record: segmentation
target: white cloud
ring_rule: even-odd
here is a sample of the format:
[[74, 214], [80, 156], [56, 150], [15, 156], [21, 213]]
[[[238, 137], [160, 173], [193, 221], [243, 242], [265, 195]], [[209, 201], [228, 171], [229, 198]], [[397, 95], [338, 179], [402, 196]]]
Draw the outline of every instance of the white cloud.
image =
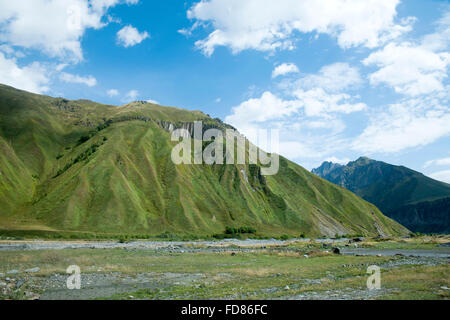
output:
[[[83, 83], [89, 86], [95, 86], [96, 80], [93, 76], [85, 77], [63, 73], [59, 73], [71, 63], [77, 63], [83, 60], [83, 51], [81, 47], [81, 40], [87, 29], [100, 29], [111, 21], [102, 21], [107, 15], [108, 9], [119, 4], [126, 4], [130, 5], [137, 4], [139, 0], [35, 0], [31, 2], [27, 0], [0, 0], [0, 48], [7, 56], [2, 55], [2, 68], [12, 71], [11, 75], [2, 73], [1, 78], [4, 83], [33, 92], [44, 92], [50, 90], [45, 84], [49, 83], [49, 78], [59, 74], [60, 81], [76, 83]], [[59, 65], [55, 62], [47, 63], [49, 70], [36, 62], [26, 67], [21, 68], [17, 66], [17, 61], [10, 58], [22, 58], [26, 56], [23, 52], [30, 53], [30, 50], [21, 51], [17, 48], [37, 50], [50, 57], [60, 60]]]
[[149, 99], [145, 101], [152, 104], [159, 105], [160, 103], [158, 101], [150, 99]]
[[450, 54], [447, 52], [434, 52], [422, 46], [416, 46], [410, 43], [407, 42], [399, 44], [391, 43], [379, 51], [373, 53], [362, 62], [366, 65], [377, 65], [380, 69], [370, 75], [370, 80], [373, 85], [384, 83], [394, 88], [396, 92], [408, 95], [414, 96], [431, 93], [435, 91], [439, 91], [444, 90], [443, 81], [447, 76], [447, 69], [450, 64]]
[[275, 68], [272, 73], [272, 78], [275, 78], [279, 76], [285, 75], [291, 73], [298, 73], [299, 71], [298, 67], [295, 64], [291, 63], [283, 63]]
[[139, 96], [139, 92], [136, 90], [130, 90], [126, 95], [123, 101], [126, 102], [131, 102], [136, 101], [138, 96]]
[[297, 98], [301, 106], [304, 107], [305, 114], [310, 117], [315, 116], [328, 116], [326, 114], [338, 112], [347, 114], [363, 110], [367, 108], [366, 103], [352, 103], [353, 98], [349, 95], [344, 93], [338, 94], [329, 94], [321, 88], [317, 88], [306, 91], [299, 89], [294, 92], [294, 94]]
[[202, 0], [191, 7], [187, 14], [189, 19], [195, 19], [194, 28], [204, 25], [211, 24], [214, 30], [207, 38], [196, 42], [196, 46], [208, 56], [212, 55], [217, 46], [229, 46], [234, 54], [247, 49], [252, 49], [264, 51], [272, 51], [276, 49], [292, 49], [296, 40], [295, 32], [309, 33], [313, 32], [327, 34], [337, 39], [339, 45], [344, 48], [362, 45], [373, 48], [410, 30], [410, 20], [405, 20], [403, 25], [395, 24], [396, 8], [400, 0], [374, 0], [370, 1], [350, 0], [306, 0], [302, 1], [294, 0], [280, 0], [276, 1], [268, 0]]
[[299, 104], [304, 108], [304, 111], [307, 116], [326, 116], [330, 113], [344, 113], [348, 114], [366, 109], [368, 107], [363, 103], [353, 103], [355, 98], [341, 91], [358, 87], [362, 82], [359, 72], [356, 68], [352, 67], [345, 63], [335, 63], [321, 68], [317, 74], [312, 74], [302, 77], [295, 81], [290, 80], [283, 82], [281, 86], [289, 91], [289, 93], [297, 99]]
[[107, 91], [108, 96], [113, 97], [119, 95], [119, 91], [116, 89], [111, 89]]
[[430, 174], [430, 178], [431, 177], [434, 179], [448, 183], [450, 183], [450, 170], [443, 170], [445, 171], [441, 171]]
[[325, 161], [329, 162], [336, 163], [344, 165], [348, 164], [351, 160], [348, 158], [342, 158], [344, 159], [339, 158], [332, 156], [334, 157], [329, 157], [324, 160]]
[[382, 49], [369, 55], [362, 63], [368, 66], [376, 66], [380, 69], [370, 75], [370, 80], [373, 85], [377, 85], [383, 83], [393, 87], [396, 92], [411, 96], [416, 96], [444, 90], [444, 81], [448, 76], [447, 71], [450, 64], [450, 55], [449, 51], [450, 39], [450, 10], [437, 23], [437, 30], [433, 33], [425, 36], [417, 42], [390, 43]]
[[387, 111], [377, 113], [370, 121], [369, 125], [360, 136], [356, 138], [353, 144], [353, 148], [364, 153], [389, 153], [398, 152], [408, 148], [424, 146], [450, 134], [450, 109], [447, 104], [440, 104], [448, 99], [437, 99], [430, 97], [421, 99], [413, 99], [405, 100], [400, 103], [389, 106]]
[[[91, 28], [96, 29], [102, 28], [105, 24], [102, 20], [108, 9], [122, 2], [118, 0], [67, 0], [63, 1], [53, 0], [33, 0], [32, 4], [27, 0], [0, 0], [0, 23], [2, 27], [0, 33], [0, 41], [16, 46], [40, 50], [49, 56], [67, 59], [76, 63], [83, 59], [81, 44], [81, 39], [87, 29]], [[131, 4], [136, 1], [129, 1], [125, 2]]]
[[[368, 126], [359, 137], [354, 140], [352, 147], [357, 150], [369, 153], [390, 153], [399, 152], [406, 149], [428, 145], [450, 134], [450, 109], [449, 105], [450, 87], [447, 83], [450, 55], [448, 51], [450, 42], [450, 12], [448, 12], [438, 21], [436, 32], [425, 36], [417, 42], [390, 43], [380, 50], [371, 54], [362, 62], [369, 66], [376, 65], [379, 69], [370, 75], [370, 80], [373, 85], [386, 84], [394, 88], [396, 92], [403, 94], [407, 97], [397, 103], [392, 104], [385, 110], [381, 107], [373, 112]], [[427, 167], [435, 162], [431, 161], [426, 164]]]
[[363, 82], [357, 68], [353, 67], [346, 63], [335, 63], [333, 64], [327, 65], [321, 68], [317, 74], [311, 74], [303, 77], [294, 82], [293, 81], [294, 86], [304, 89], [314, 89], [319, 87], [331, 92], [337, 92], [349, 88], [353, 88], [359, 86]]
[[24, 56], [23, 52], [15, 50], [9, 45], [5, 44], [1, 44], [3, 45], [0, 45], [0, 51], [7, 55], [9, 57], [23, 58]]
[[97, 82], [97, 81], [94, 77], [90, 75], [85, 77], [71, 74], [64, 72], [60, 74], [60, 80], [69, 83], [84, 84], [90, 87], [96, 86]]
[[437, 32], [430, 34], [426, 35], [422, 40], [422, 46], [427, 49], [433, 51], [439, 51], [448, 49], [448, 46], [450, 42], [450, 10], [445, 12], [442, 18], [436, 22], [437, 28]]
[[427, 161], [424, 166], [424, 168], [426, 168], [432, 166], [432, 165], [437, 166], [442, 166], [449, 165], [450, 167], [450, 158], [441, 158], [443, 159], [438, 159]]
[[117, 34], [117, 40], [119, 44], [125, 47], [128, 47], [136, 45], [140, 43], [151, 36], [145, 31], [141, 33], [135, 28], [133, 27], [134, 26], [128, 25], [119, 30]]
[[65, 63], [60, 63], [62, 64], [58, 64], [56, 67], [56, 70], [60, 72], [61, 71], [67, 67], [69, 65]]
[[281, 155], [289, 159], [295, 159], [316, 158], [322, 156], [323, 154], [322, 152], [318, 152], [317, 148], [315, 148], [308, 144], [298, 141], [280, 141], [279, 146], [279, 151]]
[[232, 113], [224, 119], [247, 136], [259, 128], [275, 128], [280, 129], [280, 153], [291, 159], [299, 159], [320, 158], [333, 153], [338, 149], [348, 145], [347, 141], [340, 136], [346, 127], [344, 122], [340, 119], [341, 115], [363, 110], [368, 107], [363, 103], [353, 101], [358, 98], [342, 91], [351, 90], [360, 85], [362, 81], [357, 69], [351, 67], [347, 64], [338, 63], [323, 67], [317, 74], [304, 75], [296, 79], [285, 80], [279, 85], [285, 94], [277, 95], [269, 91], [264, 92], [260, 97], [248, 99], [232, 109]]
[[35, 62], [23, 67], [19, 67], [15, 58], [7, 59], [1, 51], [0, 53], [0, 82], [17, 88], [35, 93], [42, 93], [48, 91], [49, 89], [47, 85], [49, 81], [48, 77], [46, 76], [47, 72], [45, 68], [39, 63]]
[[9, 55], [13, 55], [14, 53], [14, 51], [12, 47], [8, 45], [4, 44], [0, 45], [0, 51], [1, 51], [6, 54]]

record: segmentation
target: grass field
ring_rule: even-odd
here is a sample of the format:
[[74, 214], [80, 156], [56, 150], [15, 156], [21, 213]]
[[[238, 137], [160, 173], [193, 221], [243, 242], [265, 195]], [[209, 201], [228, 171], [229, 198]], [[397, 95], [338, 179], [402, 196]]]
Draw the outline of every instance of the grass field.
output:
[[[2, 251], [0, 255], [0, 278], [3, 299], [28, 299], [32, 298], [51, 299], [446, 299], [450, 298], [450, 272], [448, 258], [393, 256], [358, 256], [334, 254], [321, 243], [316, 241], [293, 241], [280, 244], [240, 246], [218, 244], [214, 245], [191, 242], [180, 245], [154, 249], [135, 249], [125, 248], [103, 249], [79, 249], [16, 251]], [[448, 237], [409, 239], [403, 242], [396, 239], [380, 242], [371, 240], [362, 242], [360, 246], [379, 249], [386, 248], [416, 249], [440, 251], [448, 249], [437, 247], [441, 243], [448, 241]], [[67, 290], [66, 285], [67, 276], [66, 270], [69, 265], [78, 265], [81, 270], [82, 290]], [[368, 290], [366, 284], [368, 276], [367, 268], [372, 265], [381, 267], [381, 290]], [[33, 273], [23, 272], [37, 266], [40, 271]], [[332, 246], [345, 247], [345, 241]], [[20, 273], [6, 274], [15, 269]]]

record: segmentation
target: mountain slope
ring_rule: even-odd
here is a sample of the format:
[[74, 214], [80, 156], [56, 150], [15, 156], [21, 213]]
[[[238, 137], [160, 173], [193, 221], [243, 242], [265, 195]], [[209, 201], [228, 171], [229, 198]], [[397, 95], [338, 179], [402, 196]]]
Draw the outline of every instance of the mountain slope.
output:
[[7, 86], [0, 85], [0, 147], [3, 151], [0, 157], [0, 229], [34, 229], [158, 235], [165, 232], [180, 234], [208, 235], [223, 232], [226, 226], [253, 226], [260, 235], [303, 234], [311, 236], [345, 234], [385, 235], [392, 234], [405, 234], [407, 230], [382, 214], [373, 206], [350, 192], [327, 182], [284, 158], [280, 158], [280, 170], [278, 175], [263, 177], [259, 165], [174, 165], [171, 160], [171, 151], [175, 143], [170, 140], [170, 129], [185, 128], [192, 131], [192, 121], [201, 120], [206, 128], [215, 127], [223, 130], [229, 126], [201, 112], [159, 106], [143, 102], [136, 102], [123, 106], [108, 106], [85, 100], [72, 101], [27, 93]]
[[326, 179], [331, 182], [348, 189], [375, 205], [385, 214], [413, 231], [420, 232], [450, 232], [450, 223], [449, 219], [450, 207], [446, 206], [450, 198], [450, 185], [427, 177], [420, 173], [402, 166], [396, 166], [362, 157], [353, 162], [349, 162], [346, 166], [333, 164], [326, 162], [312, 172]]

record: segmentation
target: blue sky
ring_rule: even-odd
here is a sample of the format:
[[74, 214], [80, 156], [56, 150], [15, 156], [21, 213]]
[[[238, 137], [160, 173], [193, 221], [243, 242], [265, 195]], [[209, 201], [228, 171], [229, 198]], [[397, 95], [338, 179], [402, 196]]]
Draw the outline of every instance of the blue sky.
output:
[[395, 164], [404, 165], [441, 180], [450, 182], [450, 119], [448, 70], [450, 65], [450, 8], [448, 1], [410, 0], [345, 1], [341, 0], [252, 0], [156, 1], [134, 0], [20, 0], [14, 1], [0, 0], [0, 82], [34, 92], [74, 99], [85, 98], [104, 103], [121, 105], [134, 100], [152, 100], [164, 105], [200, 110], [229, 122], [245, 134], [257, 129], [276, 128], [280, 130], [280, 153], [310, 169], [327, 159], [344, 162], [365, 156]]

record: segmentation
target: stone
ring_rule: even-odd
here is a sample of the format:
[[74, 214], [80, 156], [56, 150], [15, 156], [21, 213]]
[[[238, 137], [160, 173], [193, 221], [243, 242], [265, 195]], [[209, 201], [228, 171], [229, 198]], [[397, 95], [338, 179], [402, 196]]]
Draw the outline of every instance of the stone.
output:
[[290, 288], [287, 284], [284, 289], [285, 290], [287, 291], [291, 289]]
[[20, 280], [16, 283], [16, 289], [19, 289], [25, 282], [26, 281], [22, 279]]
[[35, 273], [40, 271], [40, 268], [38, 267], [33, 267], [35, 268], [26, 269], [25, 272], [30, 273]]
[[333, 253], [336, 254], [340, 254], [340, 249], [336, 247], [334, 248], [333, 249]]
[[11, 270], [6, 273], [8, 274], [17, 274], [20, 272], [17, 270]]

